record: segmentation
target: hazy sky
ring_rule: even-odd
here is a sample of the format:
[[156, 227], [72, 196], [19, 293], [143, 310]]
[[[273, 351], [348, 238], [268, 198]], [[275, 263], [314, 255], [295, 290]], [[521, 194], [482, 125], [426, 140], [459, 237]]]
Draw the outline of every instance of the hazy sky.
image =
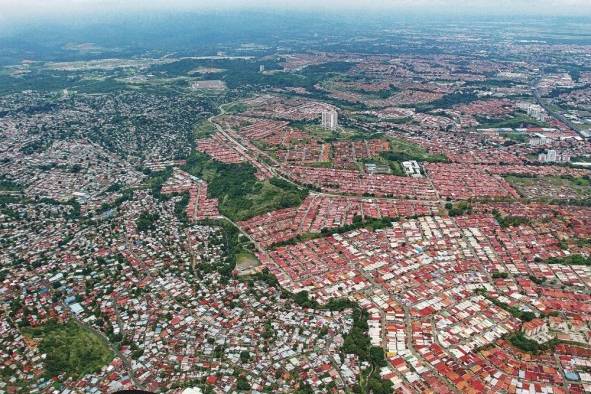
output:
[[170, 10], [253, 9], [285, 9], [318, 10], [323, 11], [361, 9], [382, 11], [386, 9], [398, 12], [403, 11], [414, 13], [424, 10], [433, 13], [440, 12], [458, 14], [466, 13], [487, 15], [492, 14], [570, 15], [591, 16], [591, 0], [192, 0], [41, 0], [0, 0], [0, 23], [14, 24], [23, 22], [32, 18], [43, 18], [66, 17], [74, 15], [79, 16], [84, 14], [134, 12], [141, 10], [147, 11]]

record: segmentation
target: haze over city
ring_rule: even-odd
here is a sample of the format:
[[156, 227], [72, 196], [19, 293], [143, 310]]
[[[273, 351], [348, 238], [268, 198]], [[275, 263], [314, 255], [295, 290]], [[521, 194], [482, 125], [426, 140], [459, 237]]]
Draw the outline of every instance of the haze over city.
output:
[[136, 0], [98, 0], [1, 0], [0, 5], [0, 17], [3, 23], [10, 24], [26, 23], [30, 18], [51, 19], [61, 19], [76, 16], [90, 17], [94, 14], [116, 15], [122, 12], [133, 14], [153, 12], [235, 11], [239, 10], [276, 11], [307, 11], [327, 13], [358, 12], [368, 13], [379, 12], [410, 14], [438, 14], [460, 16], [522, 15], [539, 16], [580, 16], [591, 15], [591, 3], [585, 0], [374, 0], [353, 1], [349, 0], [326, 0], [321, 2], [309, 0], [302, 0], [287, 2], [279, 0], [257, 0], [249, 1], [233, 0], [203, 1], [175, 0], [171, 1], [157, 0], [144, 1]]

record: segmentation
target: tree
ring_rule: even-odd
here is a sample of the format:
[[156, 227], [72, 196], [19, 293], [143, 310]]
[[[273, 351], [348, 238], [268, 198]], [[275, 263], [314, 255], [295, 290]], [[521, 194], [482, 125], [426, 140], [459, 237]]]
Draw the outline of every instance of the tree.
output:
[[296, 392], [296, 394], [313, 394], [314, 392], [313, 388], [312, 387], [309, 383], [300, 383], [299, 388]]
[[240, 353], [240, 359], [242, 363], [246, 363], [250, 361], [250, 354], [249, 352], [245, 350]]
[[237, 380], [237, 382], [236, 389], [240, 391], [245, 391], [250, 390], [251, 386], [250, 385], [244, 376], [240, 376]]
[[310, 299], [307, 291], [302, 291], [300, 292], [299, 292], [294, 295], [294, 299], [295, 303], [302, 307], [307, 308], [314, 308], [318, 307], [318, 303], [314, 300]]
[[372, 346], [369, 351], [369, 356], [370, 362], [374, 365], [379, 367], [383, 367], [387, 365], [387, 363], [385, 357], [384, 351], [381, 347]]
[[142, 232], [155, 229], [155, 223], [159, 218], [159, 214], [155, 213], [143, 212], [136, 221], [136, 225], [139, 232]]

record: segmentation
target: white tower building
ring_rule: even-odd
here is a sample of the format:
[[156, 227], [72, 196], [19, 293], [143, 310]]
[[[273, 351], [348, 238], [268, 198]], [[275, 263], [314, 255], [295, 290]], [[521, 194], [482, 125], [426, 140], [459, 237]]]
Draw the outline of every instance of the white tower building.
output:
[[338, 124], [338, 114], [336, 111], [332, 110], [330, 111], [323, 111], [322, 114], [322, 127], [326, 128], [327, 129], [334, 130], [337, 128]]

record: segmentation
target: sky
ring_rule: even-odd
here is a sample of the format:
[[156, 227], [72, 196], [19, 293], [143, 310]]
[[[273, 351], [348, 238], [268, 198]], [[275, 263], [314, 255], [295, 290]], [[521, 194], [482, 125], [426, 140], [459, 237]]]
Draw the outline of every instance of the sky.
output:
[[247, 9], [316, 11], [323, 13], [362, 10], [368, 12], [377, 11], [406, 12], [415, 14], [424, 12], [460, 15], [464, 14], [475, 15], [541, 15], [560, 16], [564, 15], [591, 16], [591, 0], [191, 0], [0, 0], [0, 25], [10, 25], [25, 24], [29, 21], [43, 19], [55, 19], [63, 21], [73, 17], [77, 19], [93, 16], [127, 13], [163, 11], [199, 11]]

